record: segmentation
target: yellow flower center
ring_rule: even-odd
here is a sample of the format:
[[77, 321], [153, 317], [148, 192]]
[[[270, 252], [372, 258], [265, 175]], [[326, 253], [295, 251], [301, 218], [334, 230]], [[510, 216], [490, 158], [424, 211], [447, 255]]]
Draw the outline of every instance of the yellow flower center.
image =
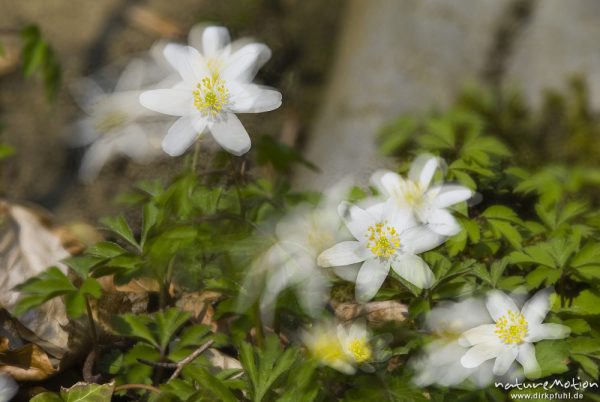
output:
[[368, 228], [368, 235], [367, 233], [368, 240], [367, 247], [375, 256], [383, 258], [388, 258], [395, 254], [400, 245], [399, 235], [394, 227], [388, 225], [387, 222], [382, 222]]
[[128, 117], [126, 113], [117, 110], [113, 110], [102, 115], [96, 120], [94, 125], [96, 129], [100, 132], [107, 132], [113, 129], [117, 128], [122, 125], [126, 122]]
[[348, 349], [356, 362], [358, 363], [362, 363], [366, 362], [370, 360], [372, 356], [372, 352], [365, 338], [356, 338], [350, 341]]
[[509, 310], [505, 315], [501, 317], [496, 321], [495, 332], [502, 341], [507, 344], [520, 343], [523, 341], [527, 333], [527, 327], [528, 323], [522, 314], [513, 312]]
[[326, 364], [331, 364], [344, 359], [344, 352], [336, 336], [325, 334], [321, 334], [310, 347], [313, 356], [320, 361]]
[[415, 182], [410, 180], [406, 180], [402, 182], [401, 188], [399, 188], [396, 197], [401, 203], [406, 204], [413, 207], [417, 207], [421, 203], [423, 199], [423, 190], [418, 182]]
[[229, 92], [225, 85], [224, 81], [220, 79], [218, 75], [214, 74], [213, 75], [204, 77], [197, 85], [196, 89], [193, 91], [194, 105], [203, 115], [208, 115], [213, 117], [221, 113], [224, 106], [228, 104], [229, 98]]

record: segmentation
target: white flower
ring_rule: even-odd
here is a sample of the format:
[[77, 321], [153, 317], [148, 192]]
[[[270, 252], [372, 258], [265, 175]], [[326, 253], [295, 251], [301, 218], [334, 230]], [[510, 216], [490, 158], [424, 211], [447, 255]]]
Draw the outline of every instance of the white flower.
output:
[[487, 360], [495, 359], [493, 370], [494, 375], [504, 375], [516, 359], [522, 365], [526, 375], [534, 377], [539, 375], [540, 370], [535, 355], [535, 349], [532, 343], [545, 339], [559, 339], [567, 337], [570, 332], [569, 328], [560, 324], [542, 323], [551, 306], [551, 290], [547, 289], [538, 292], [519, 310], [513, 300], [503, 292], [497, 291], [491, 291], [488, 295], [486, 301], [486, 307], [495, 324], [487, 324], [478, 326], [463, 333], [459, 341], [464, 346], [472, 346], [461, 358], [461, 364], [467, 368], [477, 367]]
[[179, 73], [181, 81], [168, 89], [159, 89], [143, 92], [140, 97], [141, 104], [151, 110], [180, 118], [170, 128], [162, 144], [163, 150], [170, 155], [175, 156], [183, 154], [205, 130], [210, 131], [216, 142], [227, 151], [236, 155], [242, 155], [250, 149], [251, 143], [247, 132], [235, 113], [257, 113], [273, 110], [281, 106], [281, 94], [277, 91], [265, 88], [249, 82], [253, 78], [259, 66], [267, 60], [270, 54], [266, 46], [254, 43], [246, 45], [235, 51], [228, 46], [229, 36], [226, 29], [221, 27], [209, 27], [203, 31], [203, 54], [192, 47], [173, 44], [167, 45], [164, 50], [164, 56], [173, 68]]
[[157, 66], [152, 62], [137, 58], [128, 63], [112, 92], [106, 92], [91, 78], [82, 79], [74, 88], [75, 98], [88, 116], [76, 122], [74, 136], [70, 142], [72, 146], [89, 146], [82, 160], [79, 175], [82, 180], [89, 182], [95, 179], [102, 167], [114, 156], [124, 155], [140, 163], [146, 163], [160, 155], [160, 144], [166, 128], [162, 122], [150, 117], [153, 113], [139, 104], [139, 95], [149, 76], [162, 78], [162, 74], [156, 74]]
[[466, 200], [472, 196], [472, 191], [465, 187], [457, 185], [441, 185], [430, 186], [433, 177], [440, 164], [439, 158], [424, 154], [420, 156], [412, 163], [407, 180], [392, 171], [383, 171], [377, 172], [373, 175], [372, 182], [384, 195], [392, 200], [397, 208], [407, 208], [411, 210], [419, 222], [426, 224], [429, 229], [441, 235], [452, 236], [460, 232], [461, 228], [455, 219], [446, 208]]
[[6, 374], [0, 374], [0, 402], [7, 402], [11, 400], [15, 396], [19, 389], [18, 385], [14, 379], [10, 376]]
[[358, 320], [360, 321], [353, 322], [350, 326], [338, 325], [337, 330], [338, 339], [347, 358], [355, 365], [363, 365], [367, 366], [374, 358], [374, 351], [370, 341], [371, 336], [363, 320]]
[[318, 258], [319, 265], [323, 267], [342, 266], [363, 262], [356, 279], [356, 298], [360, 301], [367, 301], [373, 298], [386, 278], [391, 267], [398, 275], [419, 288], [428, 288], [434, 283], [434, 276], [427, 264], [416, 255], [435, 248], [443, 242], [444, 238], [432, 232], [422, 225], [416, 225], [409, 210], [393, 208], [388, 203], [383, 207], [377, 206], [364, 210], [360, 207], [344, 202], [338, 208], [339, 214], [356, 241], [344, 241], [323, 252]]

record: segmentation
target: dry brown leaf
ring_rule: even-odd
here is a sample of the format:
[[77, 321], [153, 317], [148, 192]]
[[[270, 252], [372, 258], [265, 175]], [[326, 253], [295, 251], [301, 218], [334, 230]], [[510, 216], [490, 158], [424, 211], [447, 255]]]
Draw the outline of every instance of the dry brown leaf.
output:
[[183, 293], [176, 302], [176, 306], [183, 311], [191, 313], [196, 323], [197, 322], [210, 327], [212, 331], [217, 331], [218, 325], [214, 320], [214, 310], [212, 303], [224, 298], [221, 293], [212, 291], [205, 291], [201, 292]]
[[242, 366], [239, 360], [236, 359], [225, 354], [217, 349], [209, 348], [203, 355], [210, 361], [213, 366], [222, 370], [227, 369], [242, 369]]
[[11, 350], [8, 338], [0, 338], [0, 373], [8, 374], [18, 381], [38, 381], [43, 380], [54, 374], [57, 370], [53, 366], [47, 354], [41, 348], [34, 344], [30, 344]]
[[341, 303], [333, 305], [336, 316], [342, 321], [349, 321], [363, 317], [374, 326], [383, 325], [384, 323], [393, 321], [400, 322], [404, 322], [408, 314], [408, 308], [406, 305], [394, 300], [377, 301], [364, 304], [352, 303]]
[[145, 32], [167, 38], [181, 38], [184, 34], [183, 29], [175, 22], [163, 16], [157, 14], [148, 8], [140, 6], [131, 6], [126, 13], [126, 18], [131, 25]]

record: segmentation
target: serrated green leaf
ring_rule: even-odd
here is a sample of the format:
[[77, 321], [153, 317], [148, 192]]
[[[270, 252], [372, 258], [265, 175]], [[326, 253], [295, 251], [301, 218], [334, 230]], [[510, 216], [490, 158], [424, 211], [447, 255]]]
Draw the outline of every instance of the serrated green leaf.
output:
[[121, 237], [125, 240], [130, 244], [134, 246], [138, 249], [140, 249], [140, 246], [135, 238], [131, 229], [125, 220], [121, 215], [117, 217], [110, 217], [102, 219], [101, 222], [115, 233]]

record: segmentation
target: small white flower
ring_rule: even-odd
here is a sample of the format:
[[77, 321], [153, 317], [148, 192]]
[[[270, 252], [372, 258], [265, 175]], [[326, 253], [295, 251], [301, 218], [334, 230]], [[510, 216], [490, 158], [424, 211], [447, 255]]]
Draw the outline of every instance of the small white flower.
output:
[[487, 360], [495, 359], [493, 370], [494, 375], [504, 375], [516, 359], [523, 366], [525, 374], [533, 377], [538, 376], [540, 370], [535, 355], [535, 349], [532, 343], [545, 339], [559, 339], [567, 337], [570, 332], [569, 328], [560, 324], [542, 323], [551, 306], [551, 289], [546, 289], [537, 293], [519, 310], [512, 298], [499, 291], [491, 291], [488, 295], [486, 301], [486, 307], [495, 324], [487, 324], [478, 326], [463, 333], [459, 341], [462, 346], [472, 346], [461, 358], [461, 364], [467, 368], [477, 367]]
[[352, 323], [350, 326], [338, 325], [337, 330], [338, 339], [342, 347], [342, 349], [350, 361], [354, 364], [367, 366], [374, 360], [374, 353], [373, 348], [370, 342], [371, 337], [364, 321], [360, 320]]
[[15, 396], [19, 389], [18, 385], [14, 379], [10, 376], [6, 374], [0, 374], [0, 402], [7, 402], [11, 400]]
[[461, 231], [460, 225], [446, 208], [466, 200], [472, 196], [472, 191], [465, 187], [457, 185], [437, 185], [431, 186], [431, 181], [440, 163], [440, 159], [429, 155], [421, 155], [412, 163], [407, 179], [391, 171], [383, 171], [377, 172], [373, 175], [372, 182], [384, 195], [394, 201], [394, 205], [398, 208], [407, 208], [411, 210], [419, 222], [426, 224], [429, 229], [441, 235], [452, 236]]
[[411, 213], [406, 209], [397, 209], [388, 204], [382, 207], [375, 206], [365, 210], [357, 206], [344, 202], [338, 208], [339, 214], [356, 241], [343, 241], [323, 252], [318, 258], [319, 265], [323, 267], [342, 266], [363, 262], [356, 279], [356, 298], [360, 301], [367, 301], [373, 298], [387, 276], [391, 267], [398, 275], [420, 288], [428, 288], [434, 283], [434, 276], [427, 264], [417, 255], [436, 247], [444, 241], [444, 237], [435, 234], [422, 225], [416, 225]]
[[146, 80], [150, 76], [160, 79], [162, 75], [150, 70], [158, 70], [154, 63], [136, 57], [125, 68], [112, 92], [106, 92], [91, 78], [82, 79], [74, 88], [75, 98], [88, 116], [76, 122], [74, 136], [70, 142], [72, 146], [89, 146], [82, 160], [79, 175], [82, 180], [89, 182], [96, 178], [103, 166], [114, 156], [124, 155], [140, 163], [147, 163], [161, 154], [160, 147], [165, 127], [164, 123], [151, 117], [152, 113], [139, 104], [139, 98]]
[[273, 110], [281, 106], [281, 93], [250, 83], [259, 67], [270, 57], [270, 51], [263, 44], [250, 43], [233, 52], [229, 44], [229, 35], [226, 29], [221, 27], [209, 27], [203, 31], [203, 54], [192, 47], [173, 44], [168, 44], [164, 50], [164, 56], [172, 67], [179, 73], [181, 81], [168, 89], [160, 89], [143, 92], [140, 97], [141, 104], [151, 110], [180, 118], [170, 128], [162, 144], [163, 150], [171, 156], [182, 155], [206, 129], [210, 131], [216, 142], [227, 151], [235, 155], [242, 155], [250, 149], [251, 142], [247, 132], [235, 114], [240, 113], [259, 113]]
[[338, 329], [330, 322], [325, 322], [316, 325], [309, 330], [302, 333], [302, 341], [306, 346], [311, 356], [322, 364], [333, 368], [345, 374], [354, 374], [356, 369], [350, 356], [346, 353], [338, 335]]

